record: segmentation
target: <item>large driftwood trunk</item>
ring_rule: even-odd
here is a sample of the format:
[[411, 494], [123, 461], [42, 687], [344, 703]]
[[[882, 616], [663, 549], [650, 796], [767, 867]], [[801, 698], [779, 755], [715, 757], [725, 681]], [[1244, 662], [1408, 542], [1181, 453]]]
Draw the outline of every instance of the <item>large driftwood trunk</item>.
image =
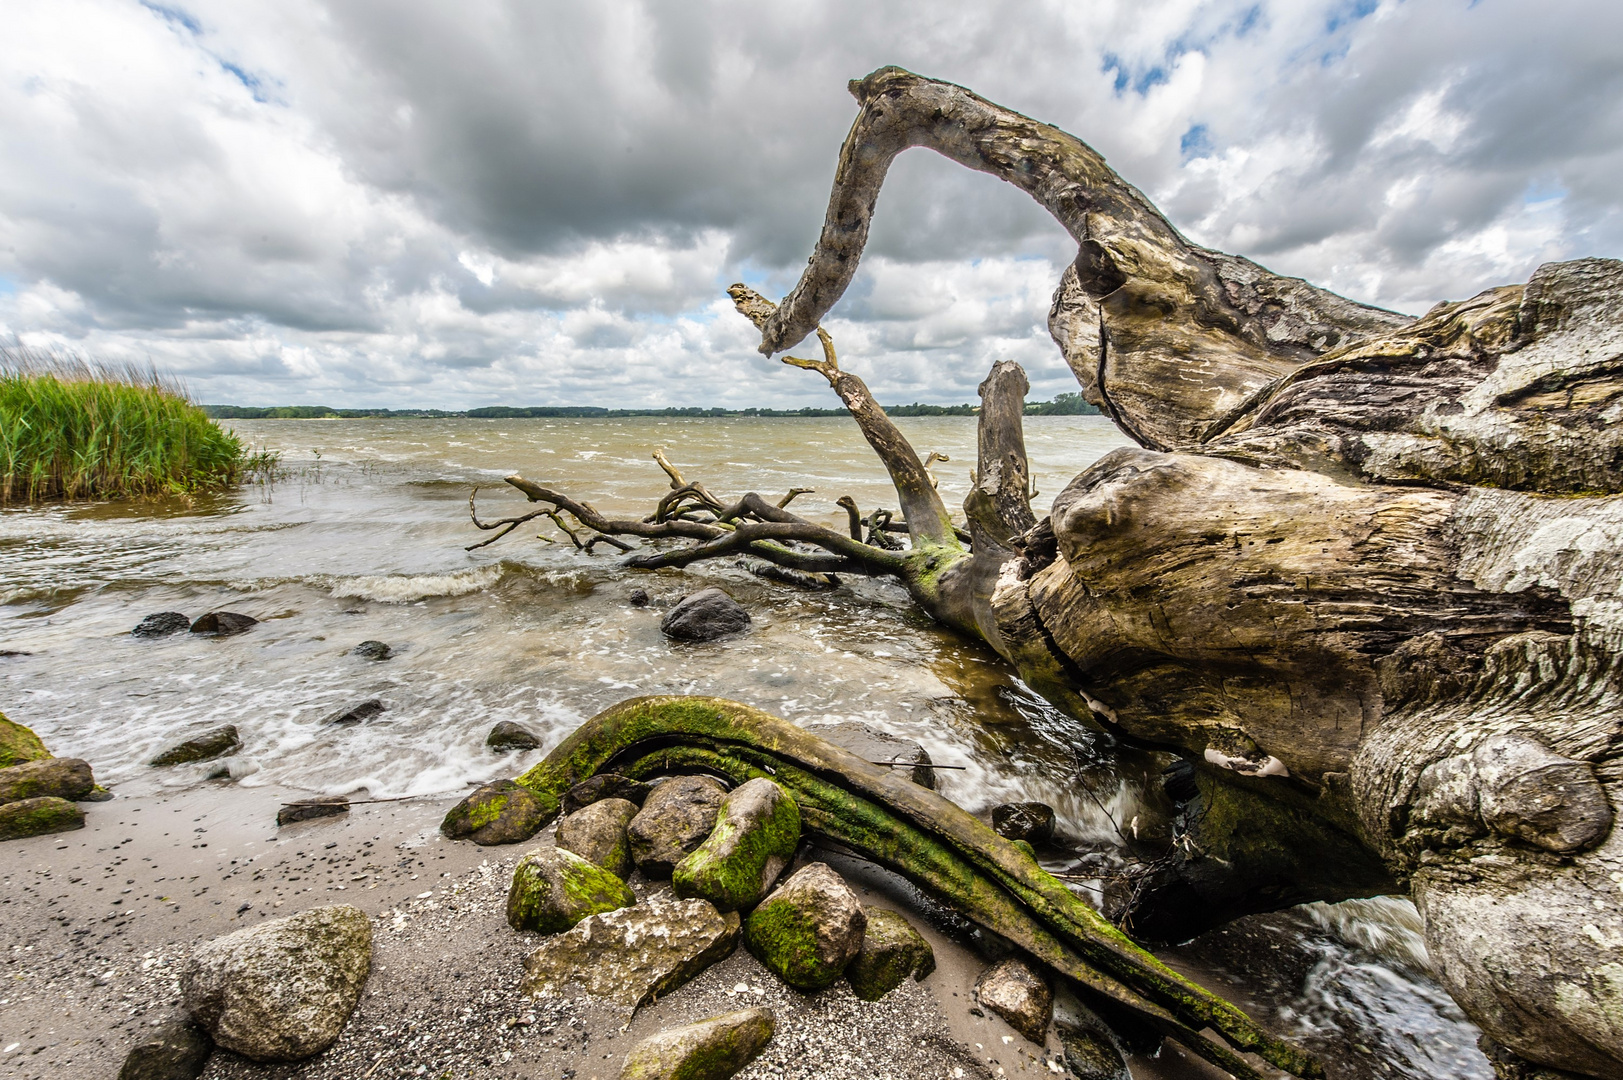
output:
[[1359, 304], [1188, 241], [1081, 141], [952, 86], [888, 67], [851, 86], [862, 108], [843, 149], [823, 234], [801, 281], [781, 304], [749, 307], [771, 355], [809, 336], [853, 278], [887, 166], [900, 150], [920, 145], [1015, 184], [1045, 206], [1079, 243], [1054, 299], [1050, 328], [1085, 391], [1141, 448], [1112, 453], [1075, 479], [1034, 526], [1024, 505], [1024, 452], [998, 388], [1016, 385], [1010, 372], [990, 378], [981, 459], [968, 507], [974, 543], [966, 552], [916, 489], [914, 512], [930, 520], [907, 581], [920, 601], [950, 624], [985, 638], [1056, 704], [1142, 742], [1178, 749], [1198, 765], [1200, 794], [1186, 818], [1194, 851], [1139, 892], [1133, 924], [1142, 935], [1176, 937], [1245, 911], [1408, 888], [1425, 916], [1428, 944], [1446, 987], [1494, 1040], [1530, 1061], [1591, 1076], [1623, 1077], [1623, 847], [1611, 826], [1623, 776], [1619, 659], [1623, 624], [1623, 263], [1597, 259], [1544, 266], [1531, 279], [1412, 319]]

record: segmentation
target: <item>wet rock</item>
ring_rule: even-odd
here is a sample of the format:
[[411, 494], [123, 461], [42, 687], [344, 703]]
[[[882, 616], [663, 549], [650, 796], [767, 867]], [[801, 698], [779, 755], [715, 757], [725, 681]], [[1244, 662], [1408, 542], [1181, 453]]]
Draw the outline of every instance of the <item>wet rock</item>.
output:
[[823, 863], [810, 863], [794, 873], [752, 912], [744, 924], [744, 942], [751, 953], [790, 987], [806, 992], [821, 990], [832, 984], [859, 953], [868, 920], [855, 894], [838, 874]]
[[139, 638], [154, 638], [187, 631], [191, 628], [192, 622], [185, 614], [177, 612], [160, 612], [147, 615], [131, 630], [131, 636]]
[[187, 1016], [174, 1016], [143, 1032], [143, 1038], [129, 1052], [118, 1075], [118, 1080], [194, 1080], [202, 1074], [212, 1049], [212, 1044], [203, 1029]]
[[96, 784], [89, 793], [81, 797], [76, 801], [87, 802], [101, 802], [110, 801], [115, 797], [113, 793], [99, 784]]
[[11, 721], [0, 712], [0, 767], [7, 767], [31, 761], [47, 759], [51, 757], [42, 742], [31, 729]]
[[641, 810], [627, 828], [633, 861], [650, 878], [669, 878], [676, 864], [703, 843], [714, 827], [726, 791], [716, 780], [702, 776], [677, 776], [666, 780], [647, 795]]
[[492, 727], [485, 741], [487, 748], [497, 752], [538, 749], [542, 744], [540, 738], [527, 729], [512, 721], [502, 721]]
[[549, 938], [526, 959], [522, 993], [559, 998], [577, 992], [604, 998], [633, 1009], [676, 988], [733, 952], [739, 936], [740, 922], [737, 913], [720, 914], [708, 901], [660, 897], [632, 907], [590, 916], [565, 933]]
[[258, 623], [257, 619], [243, 614], [225, 611], [206, 613], [190, 625], [190, 633], [212, 636], [229, 636], [245, 633]]
[[740, 785], [722, 800], [715, 826], [705, 841], [672, 869], [673, 890], [678, 897], [708, 899], [721, 911], [749, 909], [762, 899], [794, 856], [800, 837], [800, 814], [795, 800], [783, 789], [767, 778], [757, 778]]
[[526, 854], [515, 867], [506, 906], [507, 922], [515, 930], [555, 934], [568, 930], [589, 916], [634, 905], [637, 898], [619, 877], [569, 851], [558, 848], [541, 848]]
[[680, 601], [662, 618], [661, 629], [666, 636], [679, 641], [696, 642], [708, 641], [745, 630], [752, 623], [748, 612], [721, 589], [711, 587], [691, 594]]
[[439, 829], [443, 835], [452, 840], [466, 839], [484, 847], [526, 841], [542, 828], [550, 818], [545, 808], [532, 792], [509, 779], [502, 779], [481, 786], [467, 796], [447, 813]]
[[1061, 1027], [1058, 1034], [1067, 1069], [1076, 1080], [1130, 1080], [1130, 1075], [1122, 1054], [1107, 1034], [1099, 1028], [1075, 1028]]
[[628, 598], [629, 603], [635, 607], [648, 607], [651, 601], [648, 593], [640, 588], [632, 590]]
[[1045, 843], [1053, 838], [1055, 815], [1053, 808], [1041, 802], [1015, 802], [997, 805], [991, 810], [992, 828], [1000, 835], [1012, 841], [1025, 841], [1032, 845]]
[[393, 654], [391, 647], [387, 643], [377, 640], [365, 640], [351, 650], [352, 654], [362, 658], [377, 661], [388, 660]]
[[241, 740], [237, 728], [233, 725], [224, 725], [181, 743], [157, 755], [149, 764], [153, 766], [165, 766], [209, 760], [238, 752], [241, 746]]
[[322, 723], [328, 725], [349, 725], [358, 723], [384, 712], [387, 707], [381, 700], [374, 698], [362, 702], [350, 708], [338, 711], [325, 718]]
[[72, 802], [56, 797], [47, 796], [0, 804], [0, 841], [18, 839], [39, 835], [76, 830], [85, 827], [84, 813]]
[[775, 1016], [768, 1008], [751, 1008], [660, 1032], [639, 1042], [626, 1057], [620, 1080], [727, 1080], [747, 1066], [763, 1051], [775, 1033]]
[[0, 804], [44, 797], [51, 797], [71, 801], [79, 800], [90, 794], [95, 786], [90, 764], [80, 759], [62, 758], [46, 758], [0, 769]]
[[562, 801], [562, 812], [566, 814], [572, 813], [591, 803], [608, 798], [620, 798], [642, 806], [655, 786], [612, 773], [599, 773], [570, 788], [565, 794]]
[[349, 798], [341, 795], [317, 796], [284, 805], [280, 808], [276, 820], [279, 827], [303, 821], [348, 814], [350, 810]]
[[556, 847], [569, 851], [624, 880], [633, 868], [626, 828], [638, 812], [638, 806], [626, 800], [610, 798], [595, 802], [563, 818], [556, 831], [555, 840]]
[[974, 992], [977, 1001], [1003, 1018], [1009, 1025], [1026, 1038], [1040, 1045], [1044, 1045], [1053, 1012], [1053, 993], [1047, 981], [1026, 960], [1012, 956], [987, 968], [977, 981]]
[[877, 763], [897, 763], [893, 771], [909, 777], [914, 783], [934, 790], [936, 781], [931, 758], [919, 743], [891, 734], [857, 721], [848, 721], [831, 726], [812, 729], [815, 734], [869, 761]]
[[365, 913], [350, 904], [320, 907], [238, 931], [197, 946], [182, 971], [180, 987], [185, 1008], [218, 1045], [258, 1061], [295, 1061], [322, 1052], [335, 1041], [359, 999], [371, 965], [372, 925]]
[[867, 924], [859, 952], [846, 968], [845, 973], [856, 996], [865, 1001], [878, 1001], [905, 981], [910, 976], [920, 982], [935, 970], [935, 960], [931, 946], [903, 916], [893, 911], [875, 908], [866, 910]]

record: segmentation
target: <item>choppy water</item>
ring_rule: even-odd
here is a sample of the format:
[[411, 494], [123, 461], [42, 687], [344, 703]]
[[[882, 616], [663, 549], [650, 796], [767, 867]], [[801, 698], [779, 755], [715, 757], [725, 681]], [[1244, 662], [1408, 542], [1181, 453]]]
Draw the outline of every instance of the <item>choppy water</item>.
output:
[[[144, 764], [161, 748], [221, 723], [236, 723], [246, 746], [231, 762], [233, 780], [384, 797], [449, 791], [527, 768], [542, 752], [497, 757], [482, 746], [494, 722], [516, 720], [553, 744], [594, 712], [629, 695], [666, 692], [708, 693], [744, 700], [806, 725], [860, 719], [920, 741], [940, 764], [943, 793], [973, 811], [1019, 797], [1053, 804], [1071, 841], [1108, 845], [1138, 810], [1138, 779], [1092, 745], [1091, 735], [1029, 694], [993, 656], [935, 628], [894, 584], [854, 578], [835, 593], [804, 593], [758, 579], [731, 562], [656, 573], [626, 571], [613, 552], [584, 556], [544, 522], [473, 553], [463, 547], [485, 537], [467, 521], [468, 491], [481, 483], [480, 516], [495, 518], [527, 507], [500, 479], [514, 470], [615, 513], [641, 516], [668, 486], [650, 455], [656, 445], [720, 496], [816, 487], [793, 504], [798, 513], [842, 527], [836, 497], [851, 494], [863, 509], [896, 505], [882, 469], [847, 420], [643, 419], [233, 421], [247, 442], [283, 452], [286, 474], [276, 482], [193, 503], [79, 506], [0, 512], [0, 710], [37, 730], [55, 752], [89, 758], [99, 778], [131, 794], [202, 782], [208, 766], [153, 770]], [[1413, 958], [1386, 948], [1402, 938], [1403, 903], [1325, 922], [1296, 940], [1323, 942], [1328, 972], [1370, 967], [1397, 982], [1369, 993], [1398, 1005], [1390, 1016], [1346, 998], [1355, 987], [1342, 973], [1279, 991], [1274, 1006], [1307, 1034], [1383, 1046], [1409, 1027], [1467, 1047], [1475, 1036]], [[1125, 442], [1102, 417], [1030, 418], [1026, 435], [1041, 507], [1087, 464]], [[676, 646], [658, 632], [661, 609], [704, 584], [721, 584], [752, 611], [752, 632], [722, 644]], [[948, 506], [961, 505], [975, 453], [973, 418], [899, 420], [917, 449], [950, 455], [936, 470]], [[263, 620], [250, 634], [224, 639], [133, 639], [127, 631], [147, 612], [227, 610]], [[355, 727], [323, 725], [326, 716], [373, 696], [387, 703], [384, 715]], [[1426, 1076], [1426, 1065], [1386, 1054], [1374, 1076]], [[349, 653], [367, 638], [389, 642], [396, 656], [379, 663]], [[1481, 1056], [1463, 1055], [1449, 1075], [1470, 1076]], [[627, 602], [638, 586], [655, 599], [645, 610]]]

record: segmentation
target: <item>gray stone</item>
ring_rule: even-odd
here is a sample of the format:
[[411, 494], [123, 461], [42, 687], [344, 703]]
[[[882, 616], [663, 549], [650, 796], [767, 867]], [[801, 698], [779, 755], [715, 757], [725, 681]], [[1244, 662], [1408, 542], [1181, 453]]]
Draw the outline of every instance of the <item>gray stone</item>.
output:
[[540, 848], [527, 853], [515, 867], [507, 901], [506, 912], [508, 923], [515, 930], [555, 934], [568, 930], [589, 916], [634, 905], [637, 898], [619, 877], [567, 850], [556, 848]]
[[624, 799], [611, 798], [595, 802], [563, 818], [556, 831], [555, 842], [557, 847], [571, 852], [624, 880], [633, 868], [626, 828], [639, 811], [637, 805]]
[[52, 797], [73, 801], [84, 798], [91, 793], [95, 785], [90, 765], [82, 759], [60, 758], [46, 758], [0, 769], [0, 804], [45, 797]]
[[651, 601], [648, 593], [640, 588], [632, 590], [628, 597], [629, 603], [635, 607], [647, 607]]
[[837, 873], [822, 863], [809, 863], [794, 873], [750, 914], [744, 925], [744, 942], [751, 953], [788, 985], [804, 992], [820, 991], [835, 982], [860, 951], [868, 919], [854, 892]]
[[379, 699], [374, 698], [363, 701], [352, 707], [336, 711], [325, 718], [322, 723], [328, 725], [347, 725], [356, 724], [386, 711], [387, 706]]
[[661, 630], [667, 636], [676, 640], [691, 642], [709, 641], [747, 629], [751, 622], [748, 612], [721, 589], [711, 587], [691, 594], [679, 602], [662, 619]]
[[1029, 801], [1000, 804], [992, 809], [991, 815], [993, 830], [1010, 841], [1025, 841], [1032, 845], [1045, 843], [1052, 839], [1054, 833], [1055, 813], [1052, 807], [1040, 802]]
[[673, 868], [673, 891], [680, 897], [707, 898], [722, 911], [751, 909], [765, 895], [793, 857], [800, 841], [800, 814], [795, 800], [780, 786], [765, 777], [749, 780], [728, 794], [721, 803], [717, 823], [702, 844]]
[[277, 826], [283, 826], [303, 821], [348, 814], [351, 808], [347, 796], [337, 795], [316, 796], [281, 806], [277, 816]]
[[526, 959], [522, 993], [559, 998], [579, 993], [605, 998], [631, 1009], [674, 990], [712, 964], [731, 955], [739, 936], [740, 921], [737, 913], [721, 914], [707, 901], [657, 897], [635, 906], [590, 916], [565, 933], [549, 938]]
[[196, 947], [181, 973], [180, 987], [185, 1007], [218, 1045], [258, 1061], [295, 1061], [320, 1053], [333, 1043], [358, 1002], [371, 965], [372, 925], [365, 913], [349, 904], [320, 907], [228, 934]]
[[1099, 1028], [1082, 1028], [1060, 1027], [1059, 1038], [1067, 1069], [1076, 1080], [1132, 1080], [1122, 1054], [1106, 1032]]
[[387, 643], [377, 640], [367, 640], [360, 643], [351, 650], [352, 654], [367, 659], [375, 661], [381, 661], [389, 659], [394, 654], [391, 648]]
[[1000, 961], [986, 969], [977, 981], [974, 991], [977, 1002], [1001, 1017], [1020, 1034], [1038, 1045], [1044, 1045], [1053, 1013], [1053, 992], [1048, 983], [1038, 971], [1021, 958], [1011, 957]]
[[187, 1016], [173, 1016], [142, 1032], [142, 1039], [129, 1051], [118, 1075], [118, 1080], [194, 1080], [202, 1074], [213, 1047], [207, 1035], [199, 1025]]
[[655, 785], [630, 779], [613, 773], [599, 773], [571, 787], [565, 794], [562, 801], [562, 813], [570, 814], [594, 802], [609, 798], [620, 798], [642, 807]]
[[735, 1012], [660, 1032], [639, 1042], [626, 1057], [620, 1080], [727, 1080], [749, 1065], [765, 1048], [775, 1033], [775, 1016], [769, 1009], [758, 1007]]
[[530, 791], [510, 779], [502, 779], [481, 786], [467, 796], [447, 813], [440, 827], [441, 834], [452, 840], [467, 839], [483, 847], [522, 842], [534, 836], [550, 819], [540, 800]]
[[46, 834], [76, 830], [85, 827], [84, 813], [72, 802], [56, 797], [46, 796], [7, 803], [0, 805], [0, 840], [11, 840]]
[[910, 976], [920, 982], [935, 970], [935, 960], [932, 947], [901, 914], [885, 909], [868, 908], [867, 923], [859, 952], [846, 968], [845, 974], [858, 998], [867, 1001], [878, 1001], [905, 981]]
[[190, 625], [190, 632], [195, 634], [224, 637], [245, 633], [258, 623], [258, 619], [239, 613], [221, 611], [205, 614]]
[[515, 722], [501, 721], [492, 727], [485, 741], [486, 747], [497, 752], [538, 749], [542, 744], [540, 737]]
[[180, 612], [160, 612], [145, 616], [131, 631], [132, 637], [143, 638], [159, 637], [190, 630], [191, 620]]
[[726, 791], [716, 780], [702, 776], [676, 776], [665, 781], [648, 794], [641, 810], [627, 828], [632, 858], [644, 874], [652, 878], [669, 878], [677, 863], [702, 844], [714, 828]]
[[165, 766], [209, 760], [238, 752], [241, 746], [241, 740], [237, 728], [233, 725], [224, 725], [185, 741], [160, 753], [149, 764], [153, 766]]
[[921, 744], [883, 731], [858, 721], [847, 721], [838, 724], [810, 729], [813, 733], [871, 762], [894, 764], [893, 772], [907, 776], [916, 784], [934, 790], [936, 783], [932, 760]]

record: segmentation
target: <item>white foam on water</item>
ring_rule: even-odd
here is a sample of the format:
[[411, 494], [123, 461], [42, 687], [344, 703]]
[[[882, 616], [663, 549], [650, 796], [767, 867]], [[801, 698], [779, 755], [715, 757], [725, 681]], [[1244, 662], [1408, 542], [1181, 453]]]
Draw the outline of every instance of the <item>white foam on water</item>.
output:
[[331, 594], [334, 598], [371, 600], [388, 603], [405, 603], [435, 597], [456, 597], [483, 591], [498, 582], [506, 572], [504, 564], [493, 564], [449, 573], [434, 574], [384, 575], [359, 576], [342, 580], [333, 585]]

